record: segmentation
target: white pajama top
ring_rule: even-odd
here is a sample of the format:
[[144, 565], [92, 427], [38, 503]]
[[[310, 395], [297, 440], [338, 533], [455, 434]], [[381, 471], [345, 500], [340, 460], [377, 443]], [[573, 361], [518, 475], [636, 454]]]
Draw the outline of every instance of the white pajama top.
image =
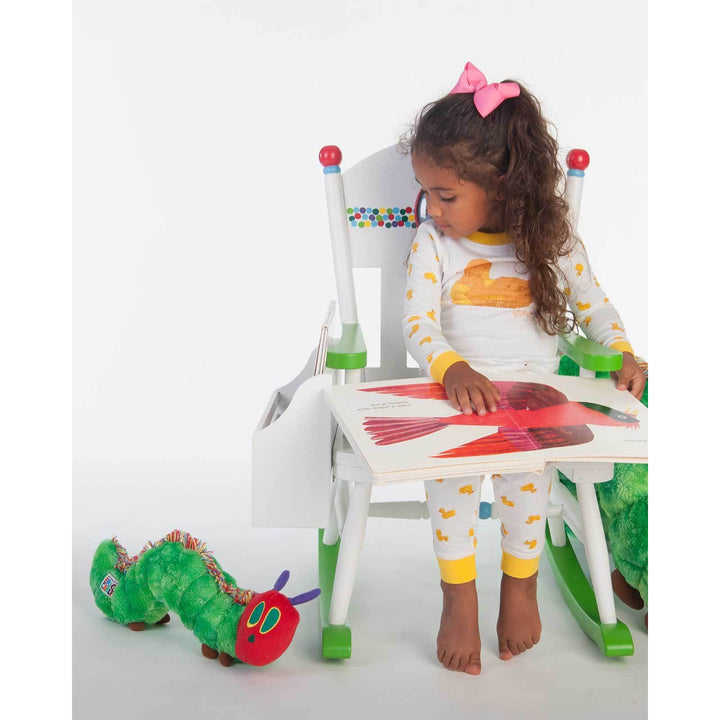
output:
[[[463, 359], [476, 370], [530, 371], [553, 373], [558, 369], [557, 337], [543, 332], [534, 317], [535, 304], [530, 293], [527, 268], [515, 256], [515, 246], [505, 233], [473, 233], [468, 237], [453, 239], [443, 234], [431, 220], [421, 224], [413, 241], [408, 261], [408, 273], [403, 325], [407, 349], [425, 373], [440, 383], [448, 366]], [[570, 309], [584, 332], [591, 340], [620, 351], [632, 351], [620, 317], [592, 272], [586, 251], [580, 239], [574, 237], [572, 251], [559, 259], [560, 281]]]

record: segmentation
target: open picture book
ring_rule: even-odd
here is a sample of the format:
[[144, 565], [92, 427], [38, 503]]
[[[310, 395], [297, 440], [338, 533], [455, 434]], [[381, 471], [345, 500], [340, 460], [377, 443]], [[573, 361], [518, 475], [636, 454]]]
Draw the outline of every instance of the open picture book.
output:
[[422, 378], [333, 386], [326, 390], [326, 399], [344, 435], [377, 483], [488, 473], [541, 472], [546, 462], [647, 462], [647, 408], [627, 391], [617, 391], [613, 380], [524, 373], [489, 375], [502, 397], [495, 413], [465, 415], [451, 407], [443, 386], [427, 378]]

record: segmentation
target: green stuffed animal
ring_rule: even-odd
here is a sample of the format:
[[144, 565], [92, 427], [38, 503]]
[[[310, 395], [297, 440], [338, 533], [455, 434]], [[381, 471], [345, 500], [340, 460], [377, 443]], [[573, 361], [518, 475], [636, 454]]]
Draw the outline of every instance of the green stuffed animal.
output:
[[141, 630], [150, 625], [163, 624], [170, 620], [168, 610], [176, 612], [185, 626], [200, 640], [202, 653], [206, 658], [218, 658], [222, 665], [229, 666], [237, 661], [253, 665], [266, 665], [279, 657], [291, 643], [299, 621], [299, 615], [295, 607], [318, 596], [321, 591], [316, 588], [290, 599], [280, 592], [289, 578], [288, 570], [282, 573], [271, 590], [260, 593], [238, 587], [233, 577], [223, 570], [203, 542], [180, 530], [174, 530], [156, 542], [149, 542], [138, 555], [131, 557], [115, 537], [100, 544], [94, 556], [90, 573], [90, 585], [97, 606], [107, 617], [134, 630]]
[[[648, 597], [648, 467], [643, 464], [616, 463], [614, 479], [595, 486], [605, 532], [616, 567], [612, 574], [613, 589], [618, 597], [630, 607], [640, 609], [647, 605]], [[568, 356], [563, 356], [560, 363], [560, 375], [579, 375], [578, 367]], [[560, 481], [575, 494], [574, 485], [560, 472]], [[644, 405], [648, 406], [648, 384], [647, 382], [641, 399]], [[641, 366], [647, 374], [647, 364], [640, 362]], [[608, 373], [598, 373], [599, 377], [608, 377]]]

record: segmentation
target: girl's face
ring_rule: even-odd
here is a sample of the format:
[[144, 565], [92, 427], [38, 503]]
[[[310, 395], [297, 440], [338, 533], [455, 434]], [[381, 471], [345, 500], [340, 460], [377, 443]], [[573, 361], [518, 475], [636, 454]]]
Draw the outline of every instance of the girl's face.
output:
[[421, 155], [413, 155], [412, 164], [416, 179], [426, 193], [428, 213], [445, 235], [455, 239], [461, 238], [481, 229], [487, 232], [500, 232], [500, 228], [492, 229], [486, 226], [490, 218], [491, 202], [489, 195], [482, 187], [470, 181], [460, 179], [451, 169], [437, 166], [430, 163]]

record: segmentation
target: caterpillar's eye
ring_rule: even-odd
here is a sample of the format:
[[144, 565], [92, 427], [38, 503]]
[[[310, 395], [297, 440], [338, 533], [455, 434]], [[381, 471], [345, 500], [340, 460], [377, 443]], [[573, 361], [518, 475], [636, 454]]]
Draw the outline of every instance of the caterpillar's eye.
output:
[[265, 634], [271, 631], [278, 623], [281, 617], [281, 613], [278, 608], [272, 607], [268, 613], [260, 629], [260, 634]]
[[254, 627], [261, 619], [265, 609], [265, 602], [261, 601], [253, 610], [247, 623], [248, 628]]

